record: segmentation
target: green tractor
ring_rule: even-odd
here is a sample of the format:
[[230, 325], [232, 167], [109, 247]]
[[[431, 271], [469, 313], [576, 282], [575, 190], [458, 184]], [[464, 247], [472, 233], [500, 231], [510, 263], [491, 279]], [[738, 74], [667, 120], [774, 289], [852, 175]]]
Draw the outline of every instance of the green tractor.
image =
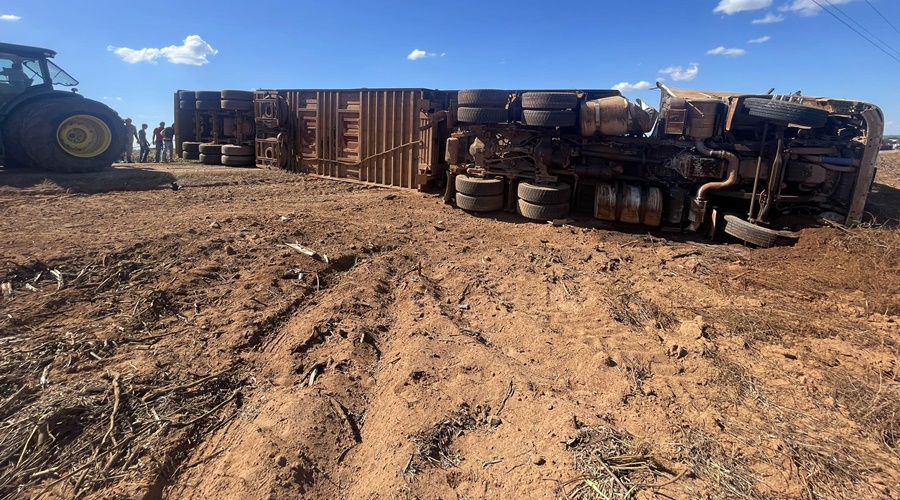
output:
[[73, 91], [56, 90], [54, 86], [73, 87], [79, 83], [50, 60], [56, 53], [50, 49], [0, 43], [0, 144], [2, 148], [0, 163], [7, 169], [21, 168], [46, 170], [69, 173], [92, 172], [107, 168], [123, 155], [128, 137], [122, 120], [114, 110], [99, 102], [87, 99]]

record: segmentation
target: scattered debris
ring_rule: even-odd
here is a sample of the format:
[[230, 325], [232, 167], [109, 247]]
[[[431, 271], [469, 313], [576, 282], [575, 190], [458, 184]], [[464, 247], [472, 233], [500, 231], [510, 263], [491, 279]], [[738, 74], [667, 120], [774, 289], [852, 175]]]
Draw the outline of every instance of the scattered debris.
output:
[[327, 256], [323, 258], [319, 253], [309, 248], [299, 244], [295, 243], [286, 243], [285, 246], [286, 246], [311, 257], [316, 260], [323, 261], [327, 263]]

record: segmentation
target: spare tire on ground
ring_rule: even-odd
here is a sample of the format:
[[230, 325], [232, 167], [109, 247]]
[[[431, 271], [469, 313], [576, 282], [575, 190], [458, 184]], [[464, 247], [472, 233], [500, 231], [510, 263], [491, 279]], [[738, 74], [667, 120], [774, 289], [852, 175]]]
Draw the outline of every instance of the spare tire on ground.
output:
[[771, 229], [753, 224], [736, 215], [729, 214], [724, 216], [724, 232], [746, 242], [764, 248], [768, 248], [774, 246], [785, 246], [795, 244], [799, 239], [799, 233]]

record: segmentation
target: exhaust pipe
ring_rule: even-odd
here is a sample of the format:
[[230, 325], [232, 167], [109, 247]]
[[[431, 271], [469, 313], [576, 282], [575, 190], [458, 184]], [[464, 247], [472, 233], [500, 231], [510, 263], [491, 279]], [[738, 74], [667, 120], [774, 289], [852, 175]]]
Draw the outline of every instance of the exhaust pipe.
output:
[[697, 140], [694, 147], [701, 153], [709, 157], [724, 159], [728, 162], [727, 169], [727, 174], [725, 180], [706, 183], [699, 188], [697, 195], [692, 201], [689, 216], [691, 223], [688, 229], [692, 231], [696, 231], [706, 218], [707, 202], [707, 196], [710, 191], [723, 189], [732, 186], [738, 181], [739, 159], [735, 154], [724, 150], [712, 150], [706, 146], [703, 140]]

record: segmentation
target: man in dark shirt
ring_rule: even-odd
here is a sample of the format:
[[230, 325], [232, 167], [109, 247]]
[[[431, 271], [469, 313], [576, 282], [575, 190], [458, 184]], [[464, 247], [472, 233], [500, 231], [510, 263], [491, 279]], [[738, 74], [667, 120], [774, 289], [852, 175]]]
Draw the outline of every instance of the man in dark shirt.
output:
[[155, 162], [160, 163], [164, 145], [162, 132], [165, 128], [165, 122], [160, 122], [159, 126], [153, 130], [154, 143], [156, 147], [155, 156]]
[[147, 162], [150, 150], [150, 146], [149, 142], [147, 138], [147, 132], [148, 124], [142, 124], [141, 129], [138, 133], [138, 139], [140, 150], [139, 162], [143, 163]]
[[162, 133], [164, 142], [163, 162], [174, 162], [174, 150], [173, 146], [174, 134], [174, 129], [171, 125], [167, 127], [165, 127]]

